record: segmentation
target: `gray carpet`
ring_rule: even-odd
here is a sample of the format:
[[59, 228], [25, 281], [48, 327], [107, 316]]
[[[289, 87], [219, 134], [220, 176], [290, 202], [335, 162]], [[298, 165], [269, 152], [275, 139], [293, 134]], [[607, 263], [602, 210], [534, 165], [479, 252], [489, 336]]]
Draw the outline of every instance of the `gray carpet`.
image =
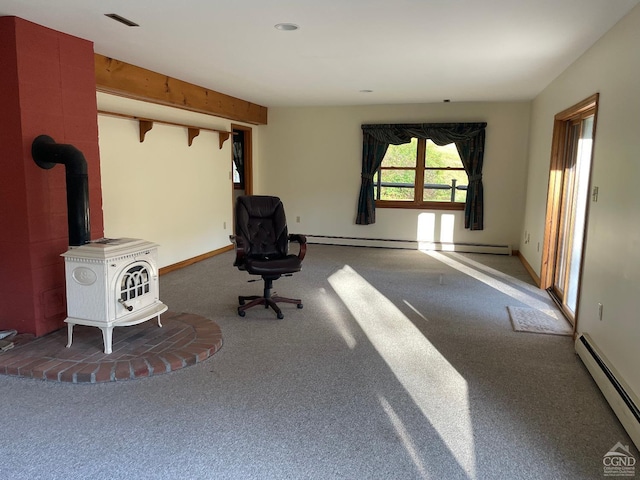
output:
[[248, 275], [233, 268], [231, 252], [160, 277], [161, 298], [172, 311], [192, 312], [215, 320], [223, 331], [224, 347], [204, 363], [168, 374], [129, 382], [89, 385], [61, 384], [1, 376], [0, 397], [3, 407], [0, 474], [11, 479], [575, 479], [603, 479], [602, 457], [618, 442], [629, 446], [637, 459], [639, 454], [575, 354], [570, 336], [524, 335], [512, 330], [506, 306], [544, 306], [550, 299], [532, 285], [519, 260], [513, 257], [311, 245], [301, 273], [276, 281], [276, 290], [282, 295], [303, 298], [304, 309], [283, 305], [284, 319], [278, 321], [270, 310], [251, 308], [244, 319], [236, 315], [237, 294], [260, 293], [261, 283], [246, 283]]

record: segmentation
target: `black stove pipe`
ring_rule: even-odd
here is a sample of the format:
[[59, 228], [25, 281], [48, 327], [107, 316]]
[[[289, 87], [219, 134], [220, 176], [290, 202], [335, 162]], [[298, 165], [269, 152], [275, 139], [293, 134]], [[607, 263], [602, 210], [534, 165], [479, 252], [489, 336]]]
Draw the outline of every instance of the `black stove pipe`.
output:
[[72, 145], [56, 143], [54, 139], [46, 135], [39, 135], [32, 143], [32, 156], [37, 165], [44, 169], [51, 169], [57, 164], [65, 164], [66, 174], [67, 206], [68, 218], [69, 246], [79, 246], [90, 242], [89, 198], [87, 165], [86, 160], [82, 152]]

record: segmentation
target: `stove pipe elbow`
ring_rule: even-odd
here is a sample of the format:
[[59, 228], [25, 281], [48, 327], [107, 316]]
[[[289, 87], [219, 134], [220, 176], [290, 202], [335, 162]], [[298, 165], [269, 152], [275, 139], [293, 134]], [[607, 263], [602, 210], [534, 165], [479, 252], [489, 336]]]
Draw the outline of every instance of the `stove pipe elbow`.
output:
[[44, 169], [51, 169], [57, 164], [65, 164], [66, 174], [67, 204], [69, 240], [69, 246], [79, 246], [90, 242], [89, 196], [88, 189], [88, 172], [86, 160], [82, 152], [72, 145], [56, 143], [54, 139], [46, 135], [40, 135], [33, 141], [31, 151], [33, 159], [38, 166]]

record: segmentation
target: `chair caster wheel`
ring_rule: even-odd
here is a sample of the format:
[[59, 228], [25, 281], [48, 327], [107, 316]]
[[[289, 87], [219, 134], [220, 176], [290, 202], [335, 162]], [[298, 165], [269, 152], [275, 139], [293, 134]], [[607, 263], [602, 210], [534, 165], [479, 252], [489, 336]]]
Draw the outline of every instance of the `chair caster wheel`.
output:
[[298, 309], [302, 309], [303, 308], [303, 304], [302, 303], [298, 303], [297, 306]]
[[238, 315], [241, 317], [245, 317], [246, 313], [244, 310], [242, 310], [238, 309]]
[[241, 306], [245, 304], [245, 300], [239, 297], [238, 303], [240, 304], [238, 305], [242, 305]]
[[278, 313], [277, 316], [278, 319], [283, 319], [284, 317], [285, 316], [281, 313]]

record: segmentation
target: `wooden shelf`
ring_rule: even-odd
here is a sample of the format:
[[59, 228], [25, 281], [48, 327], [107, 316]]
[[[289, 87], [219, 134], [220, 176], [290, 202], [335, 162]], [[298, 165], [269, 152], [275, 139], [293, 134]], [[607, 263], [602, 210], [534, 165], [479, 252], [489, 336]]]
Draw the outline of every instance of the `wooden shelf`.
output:
[[143, 142], [147, 133], [153, 128], [154, 123], [183, 127], [187, 129], [188, 145], [191, 146], [195, 137], [199, 135], [201, 131], [208, 131], [217, 132], [219, 136], [219, 148], [222, 149], [224, 142], [228, 139], [232, 132], [213, 128], [188, 125], [184, 124], [160, 120], [145, 118], [127, 114], [98, 110], [99, 114], [107, 115], [136, 120], [139, 122], [139, 126], [140, 142]]

